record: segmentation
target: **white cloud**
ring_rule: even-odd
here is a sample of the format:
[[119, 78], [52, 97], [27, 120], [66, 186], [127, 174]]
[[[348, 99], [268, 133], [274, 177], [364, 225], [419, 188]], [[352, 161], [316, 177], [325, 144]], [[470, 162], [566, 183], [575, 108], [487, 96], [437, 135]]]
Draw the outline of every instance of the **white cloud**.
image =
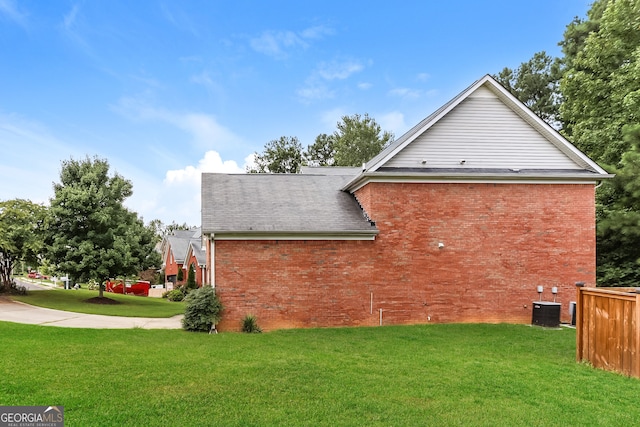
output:
[[322, 36], [329, 35], [334, 35], [336, 31], [332, 28], [324, 25], [320, 25], [311, 27], [302, 31], [300, 34], [303, 38], [308, 39], [320, 39], [324, 37]]
[[250, 42], [251, 47], [256, 51], [275, 58], [280, 59], [284, 58], [288, 56], [287, 50], [294, 47], [306, 48], [308, 45], [304, 40], [293, 32], [289, 31], [265, 31], [259, 36], [251, 39]]
[[7, 17], [12, 21], [23, 27], [26, 27], [27, 21], [27, 13], [20, 11], [14, 1], [10, 0], [0, 0], [0, 15], [3, 15]]
[[367, 90], [374, 86], [370, 83], [366, 82], [360, 82], [362, 83], [358, 83], [357, 87], [362, 90]]
[[164, 109], [155, 107], [137, 98], [126, 97], [120, 99], [117, 105], [113, 106], [113, 109], [124, 116], [132, 120], [158, 120], [175, 126], [192, 135], [193, 141], [197, 147], [204, 148], [208, 148], [218, 146], [224, 144], [236, 144], [241, 142], [239, 137], [225, 127], [219, 124], [215, 116], [202, 113], [194, 112], [179, 113]]
[[322, 78], [326, 80], [336, 80], [334, 79], [342, 80], [346, 79], [353, 74], [361, 71], [365, 68], [361, 62], [354, 60], [346, 60], [342, 61], [334, 61], [327, 63], [321, 63], [316, 72]]
[[288, 57], [290, 51], [296, 48], [307, 49], [310, 45], [308, 41], [321, 39], [325, 36], [335, 34], [334, 30], [330, 27], [322, 25], [318, 25], [303, 30], [297, 33], [289, 30], [271, 30], [265, 31], [257, 37], [253, 37], [249, 41], [251, 48], [258, 52], [272, 57], [278, 59], [283, 59]]
[[416, 99], [421, 97], [423, 93], [421, 90], [405, 88], [396, 88], [389, 91], [389, 95], [406, 99]]
[[364, 64], [360, 61], [352, 59], [336, 60], [329, 62], [321, 62], [306, 80], [304, 86], [295, 92], [301, 99], [305, 103], [318, 100], [334, 98], [336, 90], [329, 88], [328, 83], [338, 80], [343, 80], [347, 79], [352, 75], [361, 71], [364, 69]]
[[424, 82], [428, 80], [430, 77], [431, 76], [427, 73], [419, 73], [416, 77], [418, 81]]
[[241, 168], [234, 160], [222, 160], [220, 154], [215, 151], [207, 151], [203, 157], [196, 166], [188, 165], [181, 169], [167, 171], [162, 186], [162, 191], [164, 202], [162, 206], [158, 206], [156, 213], [159, 218], [172, 218], [168, 222], [186, 223], [190, 225], [200, 225], [201, 221], [200, 215], [201, 197], [201, 174], [207, 172], [236, 174], [245, 173], [246, 167], [254, 164], [254, 154], [248, 155], [244, 160], [244, 164]]

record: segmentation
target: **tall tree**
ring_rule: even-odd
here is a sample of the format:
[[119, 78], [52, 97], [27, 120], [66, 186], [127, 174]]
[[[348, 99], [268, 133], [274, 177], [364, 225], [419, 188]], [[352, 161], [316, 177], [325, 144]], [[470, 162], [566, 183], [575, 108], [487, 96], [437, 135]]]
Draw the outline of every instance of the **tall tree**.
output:
[[42, 228], [47, 208], [24, 199], [14, 199], [6, 201], [0, 201], [0, 288], [10, 288], [11, 274], [16, 262], [23, 261], [38, 264], [38, 257], [41, 253], [43, 248], [42, 241]]
[[[110, 176], [108, 160], [87, 158], [81, 161], [73, 160], [63, 161], [60, 176], [60, 182], [54, 184], [54, 196], [51, 200], [49, 223], [47, 228], [48, 258], [55, 264], [58, 271], [69, 274], [73, 281], [94, 279], [101, 283], [110, 278], [122, 275], [133, 275], [152, 266], [158, 266], [161, 258], [154, 248], [156, 242], [152, 226], [146, 228], [135, 212], [131, 212], [122, 204], [132, 193], [132, 183], [117, 174]], [[103, 297], [101, 286], [99, 297]]]
[[266, 144], [262, 153], [255, 153], [254, 166], [246, 168], [248, 173], [298, 173], [302, 164], [302, 146], [297, 137], [287, 137], [283, 136], [278, 139], [270, 141]]
[[559, 89], [559, 84], [562, 73], [561, 68], [561, 61], [557, 58], [552, 58], [543, 51], [535, 53], [529, 61], [521, 63], [517, 69], [504, 68], [499, 74], [494, 76], [500, 83], [538, 116], [557, 129], [560, 127], [559, 114], [559, 107], [561, 100]]
[[364, 117], [359, 114], [349, 116], [343, 116], [340, 122], [337, 123], [337, 129], [333, 135], [335, 153], [334, 160], [334, 166], [360, 166], [364, 163], [370, 160], [383, 150], [394, 138], [393, 134], [387, 131], [382, 131], [381, 127], [375, 120], [365, 113]]
[[304, 161], [308, 166], [333, 166], [335, 162], [335, 139], [334, 135], [323, 134], [317, 136], [314, 143], [308, 146], [306, 151], [303, 153]]
[[[567, 69], [561, 82], [561, 91], [565, 100], [561, 107], [561, 111], [565, 131], [579, 148], [596, 160], [606, 164], [615, 165], [620, 161], [622, 154], [630, 148], [622, 136], [623, 125], [637, 123], [640, 107], [640, 34], [637, 19], [640, 14], [640, 2], [636, 0], [611, 0], [605, 3], [606, 7], [599, 22], [598, 31], [589, 33], [585, 40], [582, 48], [572, 61], [572, 67]], [[602, 8], [602, 3], [596, 2], [593, 7]]]
[[617, 285], [630, 286], [637, 286], [640, 281], [640, 125], [625, 126], [623, 130], [624, 138], [633, 147], [623, 154], [619, 166], [610, 170], [617, 175], [613, 180], [605, 182], [599, 192], [597, 235], [598, 242], [597, 261], [597, 271], [600, 284], [607, 286]]
[[[564, 51], [569, 54], [566, 63], [570, 66], [565, 72], [561, 82], [561, 90], [564, 100], [560, 110], [564, 125], [563, 132], [585, 153], [617, 174], [616, 178], [604, 184], [597, 194], [597, 262], [598, 282], [602, 285], [636, 285], [640, 277], [640, 251], [640, 198], [636, 197], [640, 184], [637, 146], [640, 141], [638, 130], [640, 123], [640, 32], [637, 18], [640, 14], [640, 0], [602, 0], [594, 3], [589, 13], [590, 23], [572, 22], [565, 33]], [[585, 36], [587, 29], [591, 31]]]

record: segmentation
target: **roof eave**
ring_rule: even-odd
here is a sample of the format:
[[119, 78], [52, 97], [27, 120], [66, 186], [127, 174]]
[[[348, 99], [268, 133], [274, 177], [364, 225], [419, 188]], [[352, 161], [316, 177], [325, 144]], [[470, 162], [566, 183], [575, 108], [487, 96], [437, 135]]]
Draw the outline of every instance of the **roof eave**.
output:
[[510, 173], [470, 173], [466, 172], [454, 173], [428, 172], [364, 172], [347, 184], [341, 189], [352, 193], [370, 182], [418, 182], [422, 183], [433, 182], [475, 182], [528, 183], [532, 182], [539, 183], [575, 183], [594, 184], [604, 179], [614, 178], [613, 174], [603, 174], [565, 173], [522, 173], [518, 172]]
[[373, 240], [380, 233], [376, 228], [371, 230], [324, 231], [263, 231], [227, 230], [207, 231], [206, 234], [211, 236], [213, 240]]

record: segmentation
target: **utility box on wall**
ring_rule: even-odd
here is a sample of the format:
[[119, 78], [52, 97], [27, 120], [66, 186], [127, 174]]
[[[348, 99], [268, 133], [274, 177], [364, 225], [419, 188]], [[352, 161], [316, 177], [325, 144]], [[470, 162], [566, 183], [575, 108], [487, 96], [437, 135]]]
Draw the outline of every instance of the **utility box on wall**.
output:
[[533, 303], [532, 324], [537, 326], [552, 327], [558, 327], [560, 323], [561, 303], [541, 301], [534, 301]]

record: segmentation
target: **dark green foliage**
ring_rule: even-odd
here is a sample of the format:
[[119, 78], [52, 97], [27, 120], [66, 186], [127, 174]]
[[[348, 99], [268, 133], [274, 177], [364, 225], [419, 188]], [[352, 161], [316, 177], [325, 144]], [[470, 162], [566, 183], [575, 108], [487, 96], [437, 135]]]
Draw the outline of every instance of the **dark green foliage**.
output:
[[242, 322], [242, 332], [249, 333], [261, 333], [262, 331], [257, 322], [257, 318], [253, 315], [250, 314], [245, 316]]
[[179, 268], [177, 274], [177, 280], [178, 282], [182, 282], [184, 279], [184, 273], [182, 268]]
[[87, 158], [81, 161], [69, 160], [62, 163], [59, 183], [54, 184], [54, 194], [49, 211], [47, 234], [47, 257], [56, 267], [56, 271], [69, 274], [73, 282], [95, 280], [101, 282], [111, 277], [134, 275], [143, 270], [160, 264], [160, 256], [154, 247], [156, 242], [155, 234], [151, 227], [146, 227], [136, 213], [130, 211], [122, 204], [132, 193], [132, 183], [119, 175], [110, 176], [108, 160]]
[[550, 57], [543, 51], [536, 53], [529, 61], [522, 63], [515, 71], [505, 67], [499, 74], [493, 77], [537, 115], [555, 128], [560, 128], [559, 115], [560, 96], [559, 85], [562, 73], [559, 59]]
[[220, 320], [221, 312], [223, 308], [214, 290], [211, 286], [204, 286], [189, 293], [185, 299], [185, 312], [183, 320], [183, 328], [188, 331], [205, 332], [210, 332], [213, 326]]
[[27, 295], [28, 293], [27, 288], [23, 286], [19, 285], [13, 280], [4, 283], [0, 283], [0, 293], [8, 293], [14, 295]]
[[190, 264], [187, 277], [187, 281], [186, 285], [187, 289], [195, 289], [197, 288], [197, 284], [195, 278], [195, 269], [193, 264]]
[[640, 171], [637, 147], [640, 141], [640, 30], [637, 25], [640, 14], [640, 0], [600, 0], [593, 4], [587, 21], [576, 20], [567, 27], [563, 49], [568, 67], [561, 82], [561, 89], [564, 100], [561, 111], [565, 134], [571, 138], [575, 145], [593, 159], [617, 174], [616, 178], [604, 184], [597, 193], [597, 271], [599, 285], [617, 285], [636, 286], [640, 277], [640, 250], [640, 198], [637, 193], [640, 186]]
[[164, 293], [162, 297], [166, 297], [169, 301], [177, 301], [175, 302], [183, 301], [185, 297], [185, 293], [182, 288], [183, 287], [179, 287], [177, 288], [172, 290]]
[[307, 151], [303, 153], [305, 163], [310, 166], [333, 166], [335, 162], [335, 139], [334, 135], [328, 135], [323, 133], [317, 136], [314, 143], [307, 147]]
[[0, 283], [8, 290], [11, 286], [11, 274], [17, 261], [25, 261], [34, 265], [38, 265], [38, 257], [43, 249], [42, 240], [43, 226], [47, 208], [24, 199], [15, 199], [6, 201], [0, 201]]
[[333, 135], [333, 147], [335, 151], [334, 160], [334, 166], [360, 166], [364, 163], [370, 160], [382, 151], [387, 145], [393, 141], [394, 137], [392, 133], [386, 131], [382, 131], [381, 127], [375, 120], [365, 113], [364, 117], [358, 114], [351, 116], [343, 116], [341, 121], [337, 123], [337, 130]]
[[283, 136], [276, 140], [273, 140], [266, 144], [262, 154], [255, 153], [255, 166], [246, 168], [248, 173], [298, 173], [302, 164], [302, 146], [297, 137], [287, 137]]

